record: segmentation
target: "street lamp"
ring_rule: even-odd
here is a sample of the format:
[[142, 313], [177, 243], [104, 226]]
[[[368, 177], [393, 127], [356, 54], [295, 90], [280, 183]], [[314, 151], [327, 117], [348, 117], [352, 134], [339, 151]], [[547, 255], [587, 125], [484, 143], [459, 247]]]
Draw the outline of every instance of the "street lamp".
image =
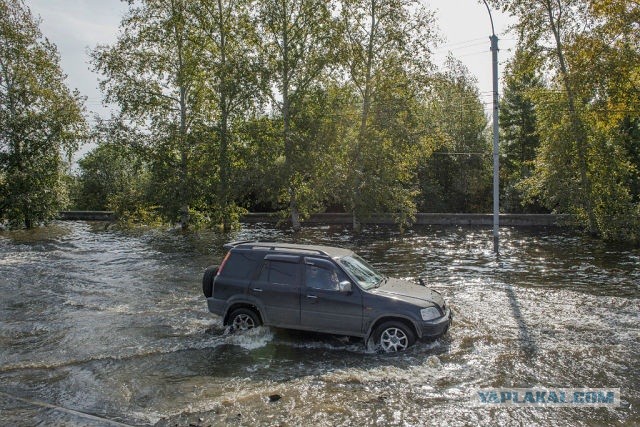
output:
[[490, 9], [486, 1], [487, 0], [483, 0], [489, 14], [492, 30], [492, 35], [490, 36], [492, 57], [493, 87], [493, 234], [494, 252], [499, 255], [499, 131], [498, 112], [499, 108], [498, 87], [498, 39], [495, 33], [494, 25]]

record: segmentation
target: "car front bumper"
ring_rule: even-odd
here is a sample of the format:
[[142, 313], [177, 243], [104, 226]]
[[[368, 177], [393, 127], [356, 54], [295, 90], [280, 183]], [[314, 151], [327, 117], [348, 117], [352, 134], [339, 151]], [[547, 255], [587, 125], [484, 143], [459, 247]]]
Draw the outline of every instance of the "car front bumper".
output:
[[448, 330], [452, 321], [453, 315], [449, 307], [447, 307], [444, 316], [433, 320], [421, 322], [421, 338], [434, 339], [439, 337], [445, 334]]

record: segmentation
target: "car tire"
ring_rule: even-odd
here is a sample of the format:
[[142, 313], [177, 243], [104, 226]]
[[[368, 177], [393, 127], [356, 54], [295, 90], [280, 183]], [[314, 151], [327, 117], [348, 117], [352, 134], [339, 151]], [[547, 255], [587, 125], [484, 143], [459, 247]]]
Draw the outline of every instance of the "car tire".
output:
[[206, 298], [211, 297], [213, 292], [213, 282], [216, 275], [219, 269], [219, 266], [209, 266], [205, 271], [203, 276], [202, 285], [203, 292]]
[[235, 332], [238, 331], [245, 331], [260, 326], [262, 323], [259, 316], [254, 310], [247, 308], [239, 308], [232, 311], [228, 318], [228, 323], [231, 327], [231, 331]]
[[375, 345], [384, 353], [391, 353], [405, 350], [415, 342], [415, 335], [411, 328], [404, 323], [399, 321], [387, 321], [378, 326], [375, 330], [373, 336]]

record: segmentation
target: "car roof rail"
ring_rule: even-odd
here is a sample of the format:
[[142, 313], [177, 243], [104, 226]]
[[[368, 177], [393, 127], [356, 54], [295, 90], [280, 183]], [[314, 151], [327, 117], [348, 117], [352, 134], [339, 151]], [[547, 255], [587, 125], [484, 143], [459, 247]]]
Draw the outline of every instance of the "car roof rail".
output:
[[223, 247], [225, 250], [229, 250], [237, 246], [243, 244], [256, 242], [253, 240], [242, 240], [240, 241], [236, 241], [227, 243], [223, 245]]
[[262, 242], [251, 240], [246, 241], [241, 241], [229, 243], [224, 245], [224, 248], [228, 250], [237, 246], [242, 245], [249, 245], [253, 247], [263, 248], [269, 250], [273, 251], [277, 250], [290, 251], [301, 251], [316, 254], [322, 255], [330, 257], [331, 255], [327, 252], [323, 250], [315, 248], [304, 247], [294, 244], [279, 244], [267, 242]]

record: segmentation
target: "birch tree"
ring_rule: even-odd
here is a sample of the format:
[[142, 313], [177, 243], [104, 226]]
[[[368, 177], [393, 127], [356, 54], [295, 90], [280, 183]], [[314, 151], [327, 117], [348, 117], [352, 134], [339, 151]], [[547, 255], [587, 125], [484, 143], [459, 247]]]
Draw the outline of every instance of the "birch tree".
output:
[[314, 88], [318, 86], [334, 60], [337, 42], [336, 31], [331, 12], [332, 2], [325, 0], [264, 0], [256, 3], [258, 7], [258, 24], [260, 33], [262, 58], [268, 69], [268, 77], [267, 93], [276, 112], [281, 118], [282, 122], [281, 130], [283, 163], [281, 168], [282, 180], [291, 223], [295, 230], [300, 229], [300, 191], [308, 177], [307, 169], [309, 165], [308, 146], [298, 129], [298, 125], [306, 99]]
[[22, 0], [0, 0], [0, 219], [28, 228], [54, 218], [65, 202], [65, 189], [62, 178], [66, 171], [65, 154], [67, 159], [86, 135], [86, 125], [83, 115], [83, 99], [77, 91], [70, 91], [65, 82], [66, 77], [60, 67], [60, 58], [55, 45], [48, 41], [39, 30], [39, 23]]
[[100, 46], [91, 53], [95, 70], [103, 75], [100, 85], [105, 95], [105, 101], [117, 104], [121, 110], [120, 118], [147, 130], [155, 157], [150, 164], [158, 182], [157, 202], [168, 219], [179, 223], [184, 230], [190, 225], [190, 206], [195, 200], [197, 187], [192, 169], [195, 144], [194, 128], [201, 120], [203, 93], [200, 62], [203, 48], [202, 38], [194, 29], [188, 7], [192, 2], [186, 0], [144, 0], [130, 2], [130, 9], [122, 21], [119, 38], [113, 46]]
[[537, 52], [548, 80], [547, 89], [539, 91], [535, 99], [539, 120], [540, 146], [536, 158], [534, 175], [526, 181], [530, 196], [539, 198], [552, 210], [569, 214], [589, 232], [611, 239], [638, 239], [640, 205], [633, 189], [638, 173], [634, 142], [638, 120], [638, 79], [639, 49], [637, 25], [640, 7], [636, 1], [602, 0], [587, 2], [575, 0], [526, 0], [510, 1], [494, 0], [494, 4], [518, 18], [515, 27], [521, 48], [531, 53]]
[[202, 33], [204, 46], [201, 76], [207, 89], [205, 95], [207, 122], [211, 124], [217, 137], [217, 143], [213, 158], [208, 159], [209, 167], [217, 170], [217, 178], [213, 182], [211, 193], [216, 195], [214, 205], [219, 208], [224, 231], [228, 231], [237, 215], [238, 209], [234, 201], [234, 183], [237, 173], [234, 159], [237, 155], [234, 145], [237, 141], [236, 128], [251, 112], [255, 112], [261, 103], [261, 77], [264, 67], [259, 63], [256, 48], [258, 43], [257, 34], [251, 20], [251, 10], [252, 2], [247, 0], [202, 0], [193, 3], [192, 8], [195, 24]]
[[[426, 86], [426, 77], [432, 69], [430, 61], [430, 50], [434, 43], [433, 17], [418, 0], [344, 0], [342, 4], [341, 16], [344, 38], [343, 58], [349, 80], [359, 99], [360, 112], [350, 152], [349, 208], [353, 214], [353, 229], [359, 229], [359, 217], [366, 216], [368, 212], [383, 210], [400, 211], [400, 222], [407, 222], [415, 210], [413, 199], [415, 193], [407, 187], [412, 178], [412, 165], [400, 159], [418, 159], [416, 155], [406, 155], [419, 144], [422, 130], [417, 122], [405, 123], [404, 127], [414, 130], [412, 134], [394, 135], [389, 134], [392, 122], [403, 117], [417, 120], [415, 106], [419, 105], [420, 91], [419, 86]], [[375, 110], [388, 112], [382, 117], [376, 117]], [[384, 179], [380, 179], [382, 170], [386, 172]], [[403, 105], [393, 101], [409, 101]], [[379, 153], [371, 157], [367, 157], [369, 153]], [[382, 122], [375, 118], [384, 118]]]

